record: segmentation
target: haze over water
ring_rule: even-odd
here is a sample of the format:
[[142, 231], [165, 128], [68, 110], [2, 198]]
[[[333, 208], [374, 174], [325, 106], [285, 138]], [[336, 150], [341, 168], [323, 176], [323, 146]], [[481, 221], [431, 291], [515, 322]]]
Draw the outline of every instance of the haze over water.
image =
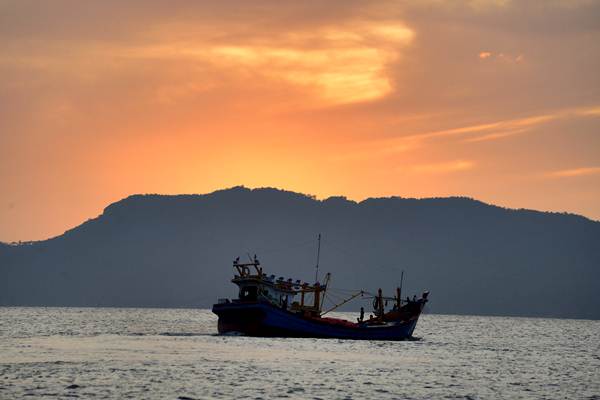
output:
[[[165, 399], [190, 398], [315, 398], [330, 399], [403, 398], [416, 399], [439, 398], [569, 398], [600, 399], [600, 321], [554, 319], [466, 316], [423, 315], [415, 332], [421, 340], [400, 342], [381, 342], [340, 340], [228, 337], [216, 336], [216, 317], [208, 310], [179, 309], [25, 308], [0, 308], [0, 398], [71, 398], [148, 398]], [[355, 318], [354, 313], [338, 313], [338, 317]]]

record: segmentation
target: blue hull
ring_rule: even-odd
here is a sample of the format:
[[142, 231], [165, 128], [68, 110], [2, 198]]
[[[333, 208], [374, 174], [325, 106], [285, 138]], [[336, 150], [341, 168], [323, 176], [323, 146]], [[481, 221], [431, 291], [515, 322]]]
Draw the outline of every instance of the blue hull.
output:
[[403, 340], [411, 337], [415, 328], [420, 312], [415, 315], [407, 321], [389, 322], [384, 325], [372, 325], [362, 324], [354, 326], [335, 324], [316, 318], [306, 318], [298, 314], [281, 309], [265, 302], [234, 302], [215, 304], [212, 311], [219, 316], [218, 329], [220, 334], [231, 333], [235, 332], [250, 336], [275, 337], [305, 337], [374, 340]]

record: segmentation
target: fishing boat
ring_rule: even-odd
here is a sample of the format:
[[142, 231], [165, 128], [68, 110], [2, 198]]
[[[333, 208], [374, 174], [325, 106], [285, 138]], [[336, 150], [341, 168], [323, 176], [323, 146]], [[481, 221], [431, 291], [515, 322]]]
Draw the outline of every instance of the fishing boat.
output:
[[[381, 340], [400, 340], [412, 338], [418, 319], [428, 299], [428, 291], [424, 292], [420, 298], [401, 298], [401, 286], [397, 288], [395, 296], [385, 297], [380, 289], [374, 294], [361, 290], [357, 291], [325, 311], [323, 309], [324, 298], [328, 291], [331, 275], [327, 273], [322, 282], [309, 283], [265, 274], [256, 255], [244, 264], [237, 258], [232, 262], [236, 273], [231, 281], [239, 287], [238, 299], [219, 299], [218, 303], [213, 305], [212, 310], [218, 317], [218, 334], [243, 335], [265, 337], [300, 337]], [[326, 317], [326, 314], [359, 297], [372, 300], [373, 313], [365, 319], [363, 307], [356, 322], [338, 318]], [[386, 306], [391, 300], [392, 308], [386, 311]]]

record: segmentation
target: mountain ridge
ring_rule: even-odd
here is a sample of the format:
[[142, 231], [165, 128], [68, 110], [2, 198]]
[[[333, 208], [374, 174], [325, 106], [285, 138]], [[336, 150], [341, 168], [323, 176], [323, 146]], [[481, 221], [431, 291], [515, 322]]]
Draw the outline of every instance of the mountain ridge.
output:
[[334, 272], [334, 279], [344, 287], [383, 286], [388, 293], [398, 282], [399, 270], [405, 270], [411, 293], [425, 289], [432, 290], [431, 311], [446, 313], [600, 318], [600, 304], [595, 295], [600, 277], [600, 223], [574, 214], [507, 209], [465, 197], [414, 199], [397, 197], [371, 198], [358, 202], [339, 196], [318, 200], [313, 196], [271, 188], [251, 189], [236, 187], [202, 195], [133, 195], [108, 205], [100, 215], [56, 237], [19, 246], [0, 245], [0, 305], [30, 305], [207, 307], [218, 297], [235, 294], [231, 279], [230, 259], [248, 252], [257, 253], [270, 272], [307, 280], [314, 276], [316, 233], [323, 232], [322, 268]]
[[133, 200], [163, 199], [184, 198], [192, 200], [196, 200], [208, 196], [218, 195], [224, 192], [238, 191], [242, 191], [250, 193], [270, 191], [296, 195], [302, 197], [318, 202], [323, 203], [337, 201], [354, 205], [358, 205], [370, 202], [396, 200], [407, 202], [420, 202], [424, 203], [428, 202], [445, 201], [463, 201], [511, 212], [527, 212], [552, 216], [565, 216], [579, 218], [595, 223], [600, 224], [600, 221], [578, 214], [570, 212], [544, 211], [526, 208], [516, 208], [506, 207], [486, 202], [467, 196], [428, 197], [418, 198], [397, 196], [375, 197], [369, 197], [359, 201], [353, 200], [341, 195], [336, 195], [321, 199], [318, 199], [313, 195], [271, 187], [249, 188], [241, 185], [229, 188], [221, 189], [205, 194], [159, 194], [155, 193], [137, 194], [133, 194], [112, 203], [105, 207], [102, 213], [95, 217], [93, 217], [72, 228], [65, 230], [62, 234], [44, 239], [28, 241], [10, 242], [4, 242], [0, 240], [0, 246], [13, 246], [21, 244], [26, 245], [52, 240], [58, 238], [75, 230], [89, 222], [94, 221], [100, 218], [113, 208], [117, 208]]

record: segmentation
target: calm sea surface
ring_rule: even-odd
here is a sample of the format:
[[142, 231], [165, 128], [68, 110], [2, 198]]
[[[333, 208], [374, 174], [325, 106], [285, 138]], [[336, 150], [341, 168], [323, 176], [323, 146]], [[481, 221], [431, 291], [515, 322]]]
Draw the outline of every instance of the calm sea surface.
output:
[[[503, 398], [600, 399], [600, 321], [425, 315], [420, 320], [415, 333], [422, 340], [399, 342], [380, 342], [314, 339], [276, 339], [216, 336], [216, 317], [208, 310], [155, 309], [48, 308], [0, 308], [0, 399], [23, 398], [154, 398], [158, 399], [215, 398], [266, 399], [270, 398], [347, 399], [398, 398], [415, 399], [443, 398], [490, 399]], [[355, 314], [337, 313], [343, 317], [353, 319]]]

